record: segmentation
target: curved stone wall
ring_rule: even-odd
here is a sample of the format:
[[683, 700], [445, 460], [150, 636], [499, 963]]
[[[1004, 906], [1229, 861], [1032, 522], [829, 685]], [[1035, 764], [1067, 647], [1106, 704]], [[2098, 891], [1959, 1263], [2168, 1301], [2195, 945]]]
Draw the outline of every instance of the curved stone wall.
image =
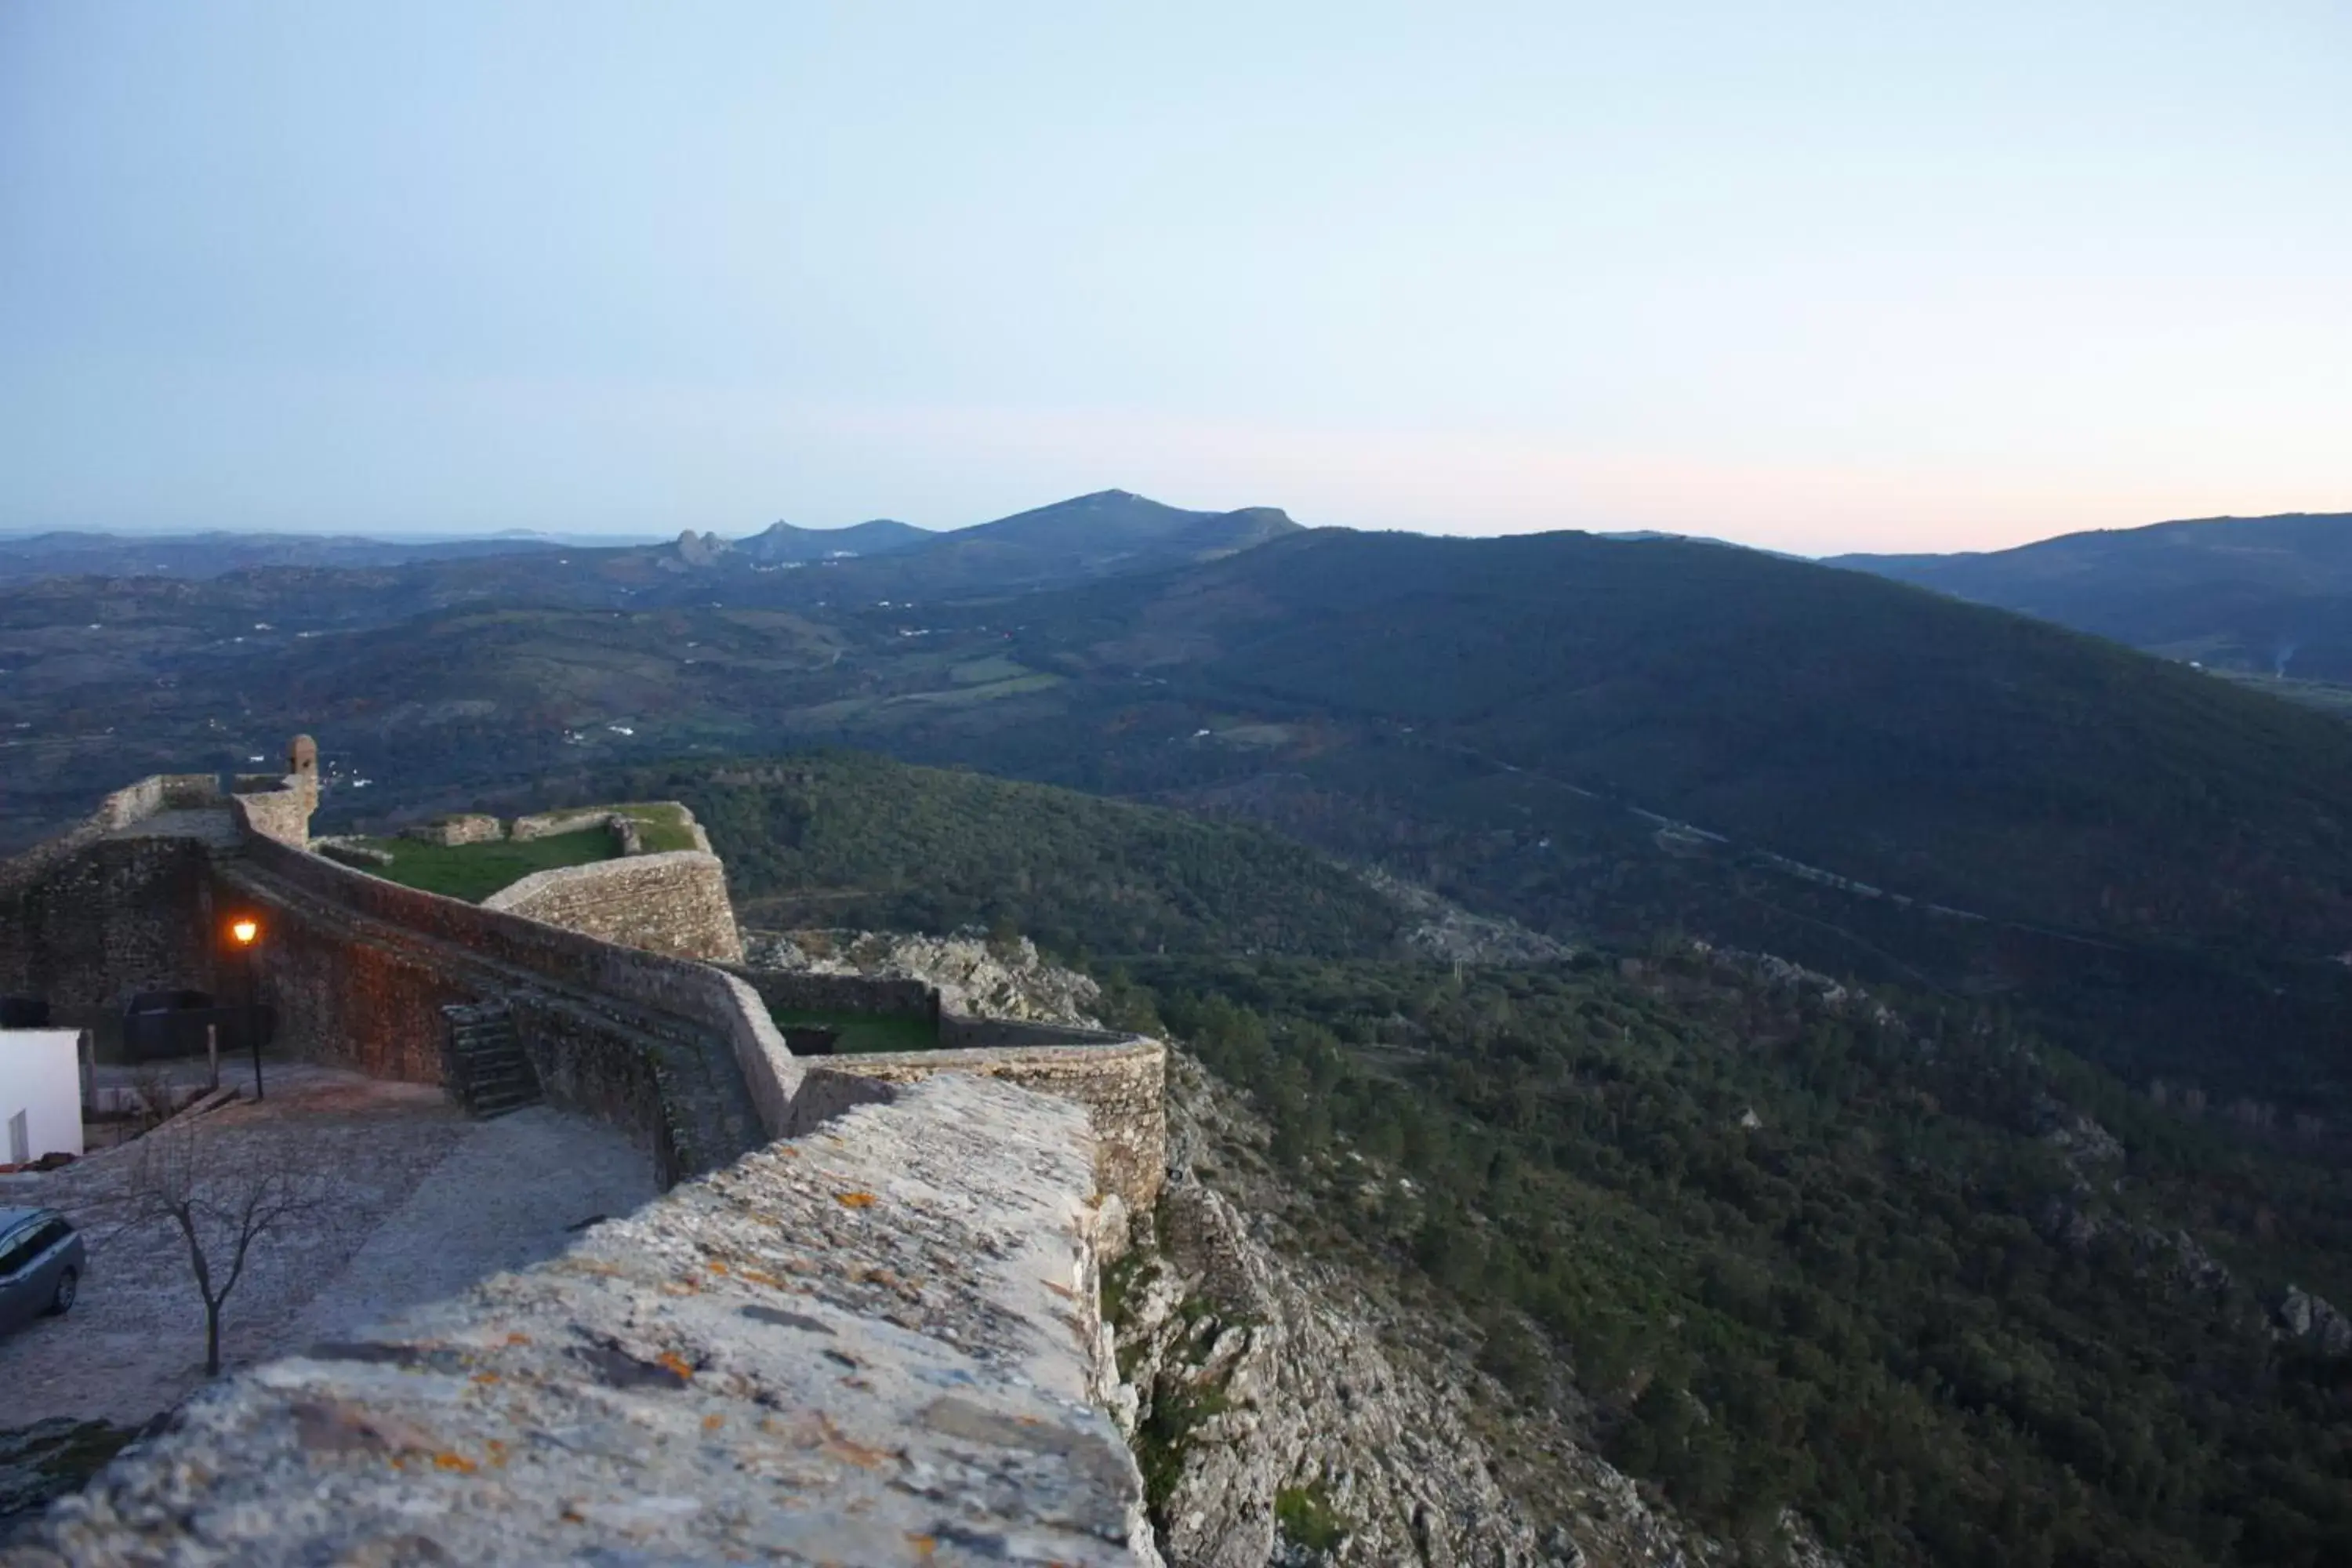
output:
[[690, 1020], [728, 1041], [768, 1137], [780, 1136], [788, 1124], [802, 1070], [753, 989], [734, 975], [692, 960], [629, 948], [507, 911], [492, 910], [404, 887], [263, 837], [248, 838], [243, 853], [269, 874], [356, 913], [465, 948], [492, 962], [539, 974], [566, 988], [608, 994]]

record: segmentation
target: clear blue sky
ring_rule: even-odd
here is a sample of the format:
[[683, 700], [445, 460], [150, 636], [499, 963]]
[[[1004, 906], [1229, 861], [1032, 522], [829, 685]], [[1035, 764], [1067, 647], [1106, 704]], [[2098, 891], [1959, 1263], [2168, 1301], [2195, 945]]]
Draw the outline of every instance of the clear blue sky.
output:
[[2313, 4], [1532, 5], [365, 4], [0, 3], [0, 526], [751, 531], [778, 517], [824, 526], [881, 514], [946, 527], [1109, 486], [1202, 508], [1278, 503], [1306, 521], [1469, 532], [1655, 526], [1806, 550], [1964, 548], [2181, 515], [2352, 508], [2352, 5]]

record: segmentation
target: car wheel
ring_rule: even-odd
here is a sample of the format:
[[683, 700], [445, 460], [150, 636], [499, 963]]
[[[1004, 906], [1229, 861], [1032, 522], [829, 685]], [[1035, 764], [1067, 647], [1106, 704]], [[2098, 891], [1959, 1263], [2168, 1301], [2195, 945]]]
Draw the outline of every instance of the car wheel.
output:
[[47, 1311], [48, 1315], [59, 1315], [68, 1311], [73, 1305], [78, 1294], [78, 1272], [68, 1268], [59, 1276]]

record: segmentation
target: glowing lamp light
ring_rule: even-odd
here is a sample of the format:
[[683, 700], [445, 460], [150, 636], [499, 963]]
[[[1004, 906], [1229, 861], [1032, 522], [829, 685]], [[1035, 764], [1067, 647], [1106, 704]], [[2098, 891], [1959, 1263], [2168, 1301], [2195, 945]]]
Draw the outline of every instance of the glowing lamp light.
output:
[[249, 946], [257, 938], [259, 932], [258, 922], [249, 918], [235, 921], [230, 927], [230, 934], [240, 946]]

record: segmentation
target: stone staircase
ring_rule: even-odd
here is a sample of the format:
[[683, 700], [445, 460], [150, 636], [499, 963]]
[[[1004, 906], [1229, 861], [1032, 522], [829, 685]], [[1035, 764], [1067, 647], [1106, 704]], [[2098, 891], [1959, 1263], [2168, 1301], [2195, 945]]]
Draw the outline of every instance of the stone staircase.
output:
[[[535, 1015], [572, 1017], [631, 1043], [658, 1088], [664, 1128], [653, 1154], [663, 1184], [720, 1168], [768, 1140], [730, 1043], [683, 1017], [553, 981], [546, 975], [503, 963], [478, 952], [360, 913], [268, 872], [247, 858], [225, 855], [215, 861], [216, 874], [226, 886], [320, 934], [413, 960], [459, 981], [472, 994], [527, 1000]], [[445, 1070], [453, 1070], [445, 1057], [454, 1042], [444, 1037]], [[534, 1100], [546, 1086], [531, 1079]], [[565, 1103], [559, 1085], [553, 1092], [557, 1103]]]
[[482, 1119], [495, 1118], [541, 1100], [539, 1080], [523, 1049], [512, 1016], [503, 1003], [474, 1005], [451, 1005], [441, 1008], [447, 1024], [446, 1056], [449, 1070], [449, 1086], [470, 1115]]

